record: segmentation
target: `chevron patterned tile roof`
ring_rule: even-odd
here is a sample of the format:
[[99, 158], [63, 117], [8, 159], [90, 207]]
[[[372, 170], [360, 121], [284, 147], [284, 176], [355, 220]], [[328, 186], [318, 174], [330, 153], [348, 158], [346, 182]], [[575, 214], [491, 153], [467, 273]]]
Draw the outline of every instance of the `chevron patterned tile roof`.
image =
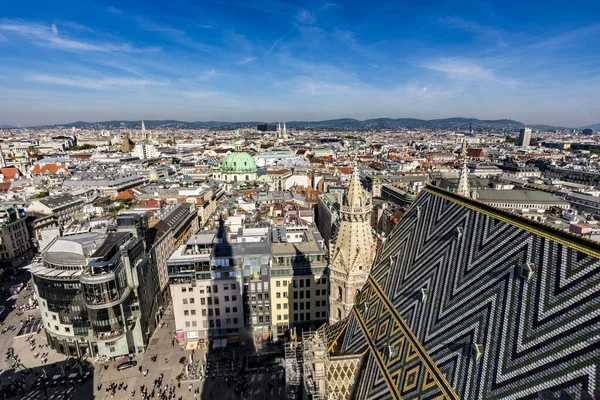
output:
[[514, 215], [434, 187], [427, 187], [416, 200], [389, 237], [374, 263], [369, 280], [358, 295], [344, 334], [341, 354], [366, 354], [354, 394], [355, 399], [537, 399], [541, 396], [572, 396], [577, 399], [586, 397], [600, 386], [600, 244]]

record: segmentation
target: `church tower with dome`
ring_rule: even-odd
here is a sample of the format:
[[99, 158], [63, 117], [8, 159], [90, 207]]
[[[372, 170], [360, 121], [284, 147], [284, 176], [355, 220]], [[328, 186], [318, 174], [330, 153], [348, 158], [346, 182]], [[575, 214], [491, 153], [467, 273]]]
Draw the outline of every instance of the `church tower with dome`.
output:
[[224, 159], [221, 166], [220, 171], [216, 171], [214, 178], [223, 181], [229, 190], [235, 183], [254, 182], [257, 178], [257, 169], [256, 164], [252, 156], [241, 149], [241, 143], [237, 142], [235, 145], [235, 150]]

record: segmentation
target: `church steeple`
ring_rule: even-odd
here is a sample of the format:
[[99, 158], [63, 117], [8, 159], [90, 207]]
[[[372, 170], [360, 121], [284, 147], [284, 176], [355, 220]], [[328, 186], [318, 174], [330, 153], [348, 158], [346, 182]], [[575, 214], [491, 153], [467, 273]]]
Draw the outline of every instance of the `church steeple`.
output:
[[142, 136], [142, 140], [147, 140], [147, 135], [145, 125], [143, 119], [141, 124]]
[[364, 285], [370, 271], [376, 245], [370, 224], [370, 219], [372, 208], [370, 196], [364, 193], [360, 182], [359, 167], [355, 165], [349, 184], [347, 193], [344, 197], [339, 209], [340, 224], [336, 234], [330, 243], [330, 279], [331, 283], [330, 302], [330, 322], [335, 322], [348, 316], [352, 308], [356, 291]]
[[461, 151], [462, 161], [461, 159], [462, 164], [456, 193], [462, 196], [466, 197], [470, 197], [470, 193], [469, 184], [468, 180], [469, 172], [467, 164], [467, 143], [466, 136], [463, 140]]

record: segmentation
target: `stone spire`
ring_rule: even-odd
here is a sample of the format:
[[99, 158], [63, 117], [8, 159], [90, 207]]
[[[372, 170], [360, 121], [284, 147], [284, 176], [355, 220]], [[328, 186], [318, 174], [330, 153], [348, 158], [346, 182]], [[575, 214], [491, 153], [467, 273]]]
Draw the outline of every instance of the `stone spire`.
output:
[[285, 141], [286, 140], [288, 139], [286, 126], [286, 122], [284, 120], [283, 129], [283, 133], [282, 137]]
[[143, 119], [141, 124], [142, 136], [142, 140], [147, 140], [147, 135], [145, 125]]
[[349, 184], [348, 191], [341, 204], [339, 210], [340, 224], [335, 236], [330, 242], [330, 322], [335, 322], [348, 316], [353, 306], [355, 294], [364, 284], [370, 271], [376, 245], [370, 224], [372, 208], [370, 195], [363, 193], [358, 168], [356, 165]]
[[468, 180], [469, 172], [467, 165], [467, 143], [466, 137], [463, 139], [461, 152], [462, 160], [461, 159], [462, 165], [461, 170], [459, 176], [458, 186], [456, 192], [459, 195], [466, 197], [470, 197], [470, 193], [469, 184]]

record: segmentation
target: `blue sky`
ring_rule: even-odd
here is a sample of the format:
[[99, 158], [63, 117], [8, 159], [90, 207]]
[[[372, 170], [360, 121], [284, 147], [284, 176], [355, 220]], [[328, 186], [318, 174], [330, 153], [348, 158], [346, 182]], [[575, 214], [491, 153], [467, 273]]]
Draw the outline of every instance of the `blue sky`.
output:
[[239, 120], [315, 120], [345, 117], [362, 119], [381, 117], [440, 118], [454, 116], [482, 118], [513, 118], [524, 122], [579, 126], [600, 122], [600, 6], [597, 2], [531, 1], [408, 2], [392, 1], [258, 1], [246, 0], [101, 2], [36, 0], [3, 2], [0, 17], [0, 124], [32, 124], [119, 119]]

